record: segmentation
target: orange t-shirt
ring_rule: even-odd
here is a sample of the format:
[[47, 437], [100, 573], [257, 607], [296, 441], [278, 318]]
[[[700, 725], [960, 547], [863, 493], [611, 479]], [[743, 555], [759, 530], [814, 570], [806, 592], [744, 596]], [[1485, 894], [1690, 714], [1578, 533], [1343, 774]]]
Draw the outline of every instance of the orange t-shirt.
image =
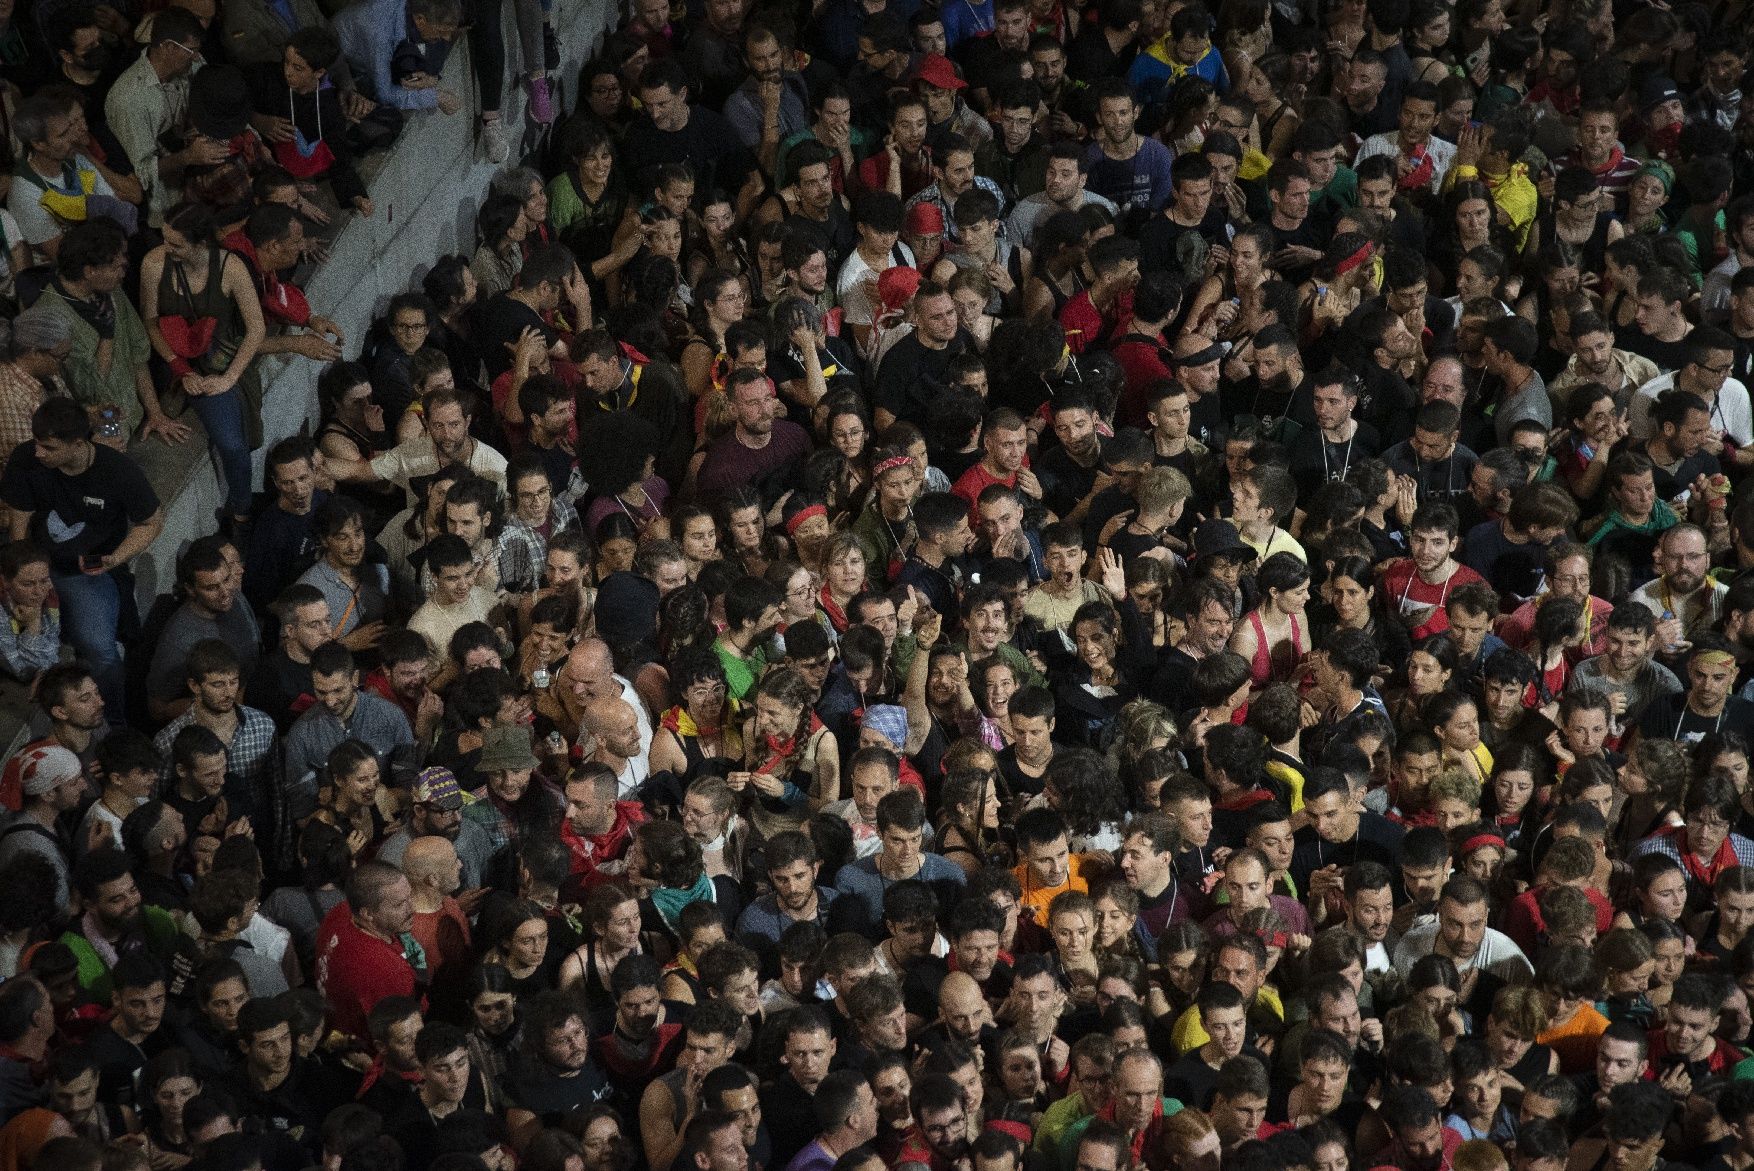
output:
[[1550, 1047], [1558, 1054], [1561, 1073], [1568, 1076], [1587, 1072], [1594, 1069], [1599, 1038], [1611, 1022], [1592, 1005], [1586, 1002], [1566, 1021], [1557, 1023], [1537, 1035], [1536, 1042]]

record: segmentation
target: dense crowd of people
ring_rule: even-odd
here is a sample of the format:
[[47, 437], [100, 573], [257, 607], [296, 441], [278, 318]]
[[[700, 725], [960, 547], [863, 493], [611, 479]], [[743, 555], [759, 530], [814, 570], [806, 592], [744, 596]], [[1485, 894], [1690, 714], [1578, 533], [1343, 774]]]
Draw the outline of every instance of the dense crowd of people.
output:
[[[1751, 13], [1736, 0], [1221, 0], [634, 0], [573, 80], [545, 0], [209, 0], [0, 0], [0, 515], [0, 670], [28, 690], [30, 727], [0, 777], [0, 1171], [1016, 1171], [1751, 1171], [1754, 1160], [1754, 273], [1754, 102], [1743, 101]], [[493, 175], [473, 249], [411, 274], [358, 338], [300, 288], [347, 218], [379, 216], [366, 177], [411, 119], [464, 117]], [[174, 552], [175, 588], [154, 599], [131, 570], [168, 535], [148, 450], [208, 447], [224, 489], [210, 527]], [[262, 399], [281, 363], [317, 362], [318, 418], [269, 443]], [[473, 88], [447, 60], [466, 29]]]

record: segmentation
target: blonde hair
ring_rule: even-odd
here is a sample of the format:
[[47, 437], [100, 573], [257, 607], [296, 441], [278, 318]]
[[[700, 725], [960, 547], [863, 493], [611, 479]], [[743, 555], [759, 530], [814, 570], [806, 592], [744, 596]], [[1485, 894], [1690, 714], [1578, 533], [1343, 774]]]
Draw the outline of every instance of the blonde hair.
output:
[[1444, 798], [1457, 800], [1468, 806], [1478, 807], [1483, 791], [1480, 781], [1461, 770], [1452, 768], [1441, 771], [1431, 782], [1428, 789], [1428, 802], [1433, 804]]
[[1532, 1040], [1546, 1028], [1549, 1022], [1549, 1013], [1542, 995], [1533, 986], [1514, 986], [1501, 989], [1495, 997], [1489, 1015], [1520, 1040]]
[[1141, 512], [1148, 514], [1157, 512], [1190, 498], [1193, 490], [1190, 483], [1182, 472], [1172, 467], [1153, 467], [1145, 472], [1139, 480], [1137, 501]]
[[1197, 1109], [1186, 1108], [1163, 1118], [1161, 1133], [1166, 1144], [1173, 1144], [1172, 1149], [1177, 1152], [1184, 1151], [1217, 1131], [1207, 1113]]
[[1457, 1149], [1452, 1162], [1453, 1171], [1509, 1171], [1509, 1164], [1502, 1150], [1494, 1142], [1485, 1139], [1465, 1140]]
[[702, 429], [704, 438], [709, 442], [729, 433], [733, 428], [735, 421], [728, 395], [724, 390], [715, 388], [704, 394], [704, 404], [702, 410]]

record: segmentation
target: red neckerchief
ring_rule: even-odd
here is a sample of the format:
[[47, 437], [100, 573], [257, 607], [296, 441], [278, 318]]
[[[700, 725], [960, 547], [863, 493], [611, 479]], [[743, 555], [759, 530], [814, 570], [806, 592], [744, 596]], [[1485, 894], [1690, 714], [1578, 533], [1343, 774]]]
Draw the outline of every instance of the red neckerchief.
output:
[[1685, 837], [1685, 826], [1672, 826], [1658, 832], [1672, 839], [1683, 864], [1691, 879], [1708, 888], [1713, 886], [1718, 875], [1727, 868], [1739, 865], [1730, 835], [1726, 835], [1709, 864], [1702, 866], [1688, 847]]
[[1397, 179], [1397, 185], [1400, 190], [1407, 191], [1416, 190], [1429, 185], [1435, 170], [1435, 163], [1428, 149], [1422, 145], [1416, 154], [1408, 157], [1412, 165], [1408, 171]]
[[1625, 157], [1625, 153], [1622, 147], [1615, 145], [1611, 150], [1608, 161], [1602, 167], [1591, 168], [1592, 172], [1600, 178], [1610, 174], [1621, 162]]
[[[763, 742], [770, 758], [750, 771], [772, 776], [774, 771], [793, 756], [802, 746], [799, 742], [799, 738], [795, 733], [794, 736], [783, 739], [770, 735], [763, 735]], [[807, 729], [802, 738], [806, 742], [825, 727], [814, 712], [811, 712]]]
[[[682, 738], [684, 734], [681, 729], [681, 718], [685, 713], [683, 708], [679, 705], [666, 710], [662, 715], [660, 721], [661, 726]], [[694, 736], [708, 738], [716, 736], [722, 731], [722, 726], [706, 727], [694, 724]]]
[[311, 314], [310, 306], [303, 292], [295, 286], [282, 281], [277, 274], [262, 267], [256, 248], [243, 231], [239, 230], [226, 237], [222, 242], [225, 248], [238, 254], [245, 259], [255, 280], [264, 313], [274, 320], [301, 327], [308, 325]]
[[[381, 1055], [376, 1057], [362, 1079], [356, 1094], [356, 1099], [363, 1097], [377, 1081], [386, 1077], [388, 1073], [384, 1063], [384, 1059]], [[397, 1071], [393, 1074], [413, 1086], [418, 1086], [424, 1083], [423, 1073], [417, 1069], [412, 1071]]]
[[[1146, 1144], [1153, 1139], [1161, 1128], [1163, 1116], [1162, 1100], [1159, 1096], [1154, 1103], [1152, 1119], [1130, 1141], [1133, 1162], [1136, 1166], [1143, 1164]], [[1115, 1123], [1116, 1104], [1112, 1101], [1095, 1116], [1110, 1123]]]
[[819, 594], [818, 601], [836, 633], [845, 633], [849, 625], [849, 621], [842, 607], [833, 600], [828, 585], [824, 584]]

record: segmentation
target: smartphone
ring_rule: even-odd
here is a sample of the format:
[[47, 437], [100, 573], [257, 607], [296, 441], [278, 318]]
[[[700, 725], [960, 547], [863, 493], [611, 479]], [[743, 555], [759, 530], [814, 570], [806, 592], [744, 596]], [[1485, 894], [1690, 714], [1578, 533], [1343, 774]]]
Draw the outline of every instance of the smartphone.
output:
[[89, 572], [96, 572], [104, 569], [102, 556], [98, 555], [87, 554], [81, 556], [79, 561], [82, 571]]

